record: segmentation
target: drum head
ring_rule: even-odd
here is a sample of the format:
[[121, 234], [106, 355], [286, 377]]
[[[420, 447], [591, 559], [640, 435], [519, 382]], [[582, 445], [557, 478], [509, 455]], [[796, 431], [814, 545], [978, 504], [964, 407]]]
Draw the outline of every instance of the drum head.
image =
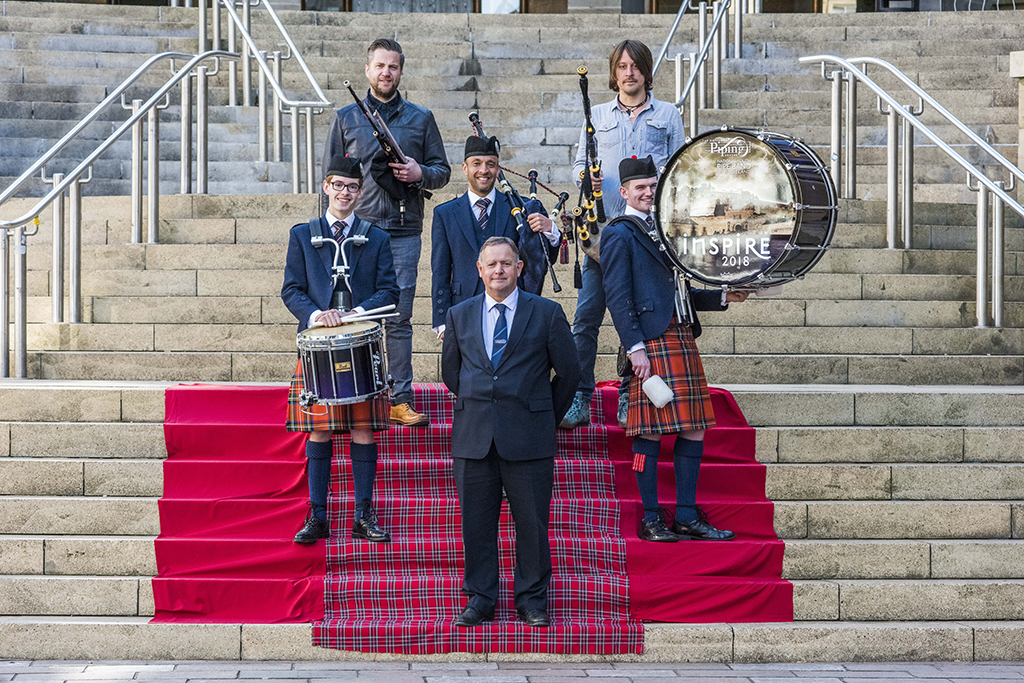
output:
[[372, 321], [364, 321], [360, 322], [347, 323], [340, 326], [332, 327], [321, 327], [304, 330], [298, 334], [300, 338], [315, 339], [334, 337], [344, 337], [362, 334], [373, 330], [380, 327], [379, 323]]
[[746, 132], [726, 130], [701, 135], [677, 151], [669, 161], [660, 181], [655, 201], [659, 231], [672, 261], [692, 278], [704, 284], [738, 286], [753, 283], [783, 255], [798, 220], [794, 182], [786, 161], [771, 145]]

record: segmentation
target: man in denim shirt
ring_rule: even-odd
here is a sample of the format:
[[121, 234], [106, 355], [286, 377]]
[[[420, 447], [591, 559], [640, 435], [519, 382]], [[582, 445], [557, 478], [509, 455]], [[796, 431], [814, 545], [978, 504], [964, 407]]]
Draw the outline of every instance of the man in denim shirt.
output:
[[[638, 40], [625, 40], [612, 50], [609, 60], [609, 87], [618, 94], [614, 100], [592, 107], [592, 121], [596, 132], [597, 154], [602, 163], [602, 175], [591, 176], [595, 190], [602, 190], [606, 218], [610, 220], [623, 214], [627, 205], [619, 192], [618, 166], [622, 159], [652, 156], [656, 168], [661, 169], [676, 150], [683, 144], [685, 136], [680, 114], [672, 104], [655, 99], [651, 93], [653, 82], [653, 57], [648, 47]], [[606, 309], [601, 265], [587, 255], [583, 267], [583, 288], [579, 290], [573, 332], [582, 368], [582, 378], [574, 401], [560, 426], [568, 428], [589, 424], [591, 398], [595, 388], [595, 368], [598, 334]], [[585, 127], [583, 128], [572, 175], [580, 185], [579, 173], [587, 167]], [[623, 382], [619, 395], [618, 418], [620, 425], [625, 423], [627, 384]]]

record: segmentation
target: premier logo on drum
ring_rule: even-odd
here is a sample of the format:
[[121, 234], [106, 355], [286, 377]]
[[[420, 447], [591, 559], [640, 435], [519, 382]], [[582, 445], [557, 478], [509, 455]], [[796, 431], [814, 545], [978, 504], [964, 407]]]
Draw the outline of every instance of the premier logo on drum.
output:
[[722, 157], [743, 157], [750, 153], [751, 147], [750, 143], [744, 138], [738, 136], [728, 140], [713, 139], [709, 141], [709, 150], [711, 154], [716, 154]]

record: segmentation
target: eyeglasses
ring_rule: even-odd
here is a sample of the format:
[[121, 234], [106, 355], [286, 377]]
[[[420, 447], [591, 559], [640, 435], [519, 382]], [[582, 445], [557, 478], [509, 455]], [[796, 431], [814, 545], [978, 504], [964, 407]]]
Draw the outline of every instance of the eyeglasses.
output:
[[357, 194], [361, 188], [361, 185], [357, 183], [346, 183], [339, 181], [335, 181], [329, 184], [332, 189], [338, 192], [342, 192], [347, 190], [349, 194]]

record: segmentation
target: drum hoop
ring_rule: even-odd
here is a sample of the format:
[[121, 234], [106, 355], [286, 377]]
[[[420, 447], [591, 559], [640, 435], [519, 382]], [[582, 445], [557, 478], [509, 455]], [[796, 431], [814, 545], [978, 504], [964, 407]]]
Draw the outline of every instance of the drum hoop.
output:
[[[664, 184], [659, 182], [656, 192], [652, 211], [657, 235], [670, 262], [687, 278], [707, 286], [743, 288], [765, 288], [793, 281], [793, 277], [768, 284], [758, 284], [758, 281], [768, 279], [784, 259], [780, 258], [760, 274], [730, 281], [706, 277], [687, 268], [670, 248], [661, 223], [659, 210]], [[809, 147], [797, 138], [779, 133], [742, 128], [722, 127], [699, 135], [688, 140], [669, 158], [664, 167], [668, 169], [687, 149], [704, 138], [723, 133], [737, 133], [750, 137], [766, 145], [784, 162], [782, 166], [793, 190], [797, 204], [802, 204], [802, 187], [794, 171], [788, 166], [770, 138], [778, 138], [793, 142], [812, 159], [816, 161], [819, 169], [826, 170], [825, 162]], [[836, 190], [827, 174], [822, 173], [831, 206], [837, 205]], [[803, 209], [796, 209], [795, 229], [790, 235], [786, 245], [792, 244], [799, 231]], [[834, 211], [830, 218], [825, 245], [830, 243], [834, 233], [837, 220]], [[824, 255], [826, 250], [822, 249], [814, 260], [804, 268], [802, 275], [809, 271]]]
[[297, 334], [296, 341], [299, 349], [312, 350], [336, 350], [360, 347], [383, 338], [383, 327], [379, 325], [375, 328], [359, 332], [339, 333], [326, 336], [312, 337], [306, 336], [301, 332]]

